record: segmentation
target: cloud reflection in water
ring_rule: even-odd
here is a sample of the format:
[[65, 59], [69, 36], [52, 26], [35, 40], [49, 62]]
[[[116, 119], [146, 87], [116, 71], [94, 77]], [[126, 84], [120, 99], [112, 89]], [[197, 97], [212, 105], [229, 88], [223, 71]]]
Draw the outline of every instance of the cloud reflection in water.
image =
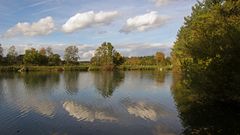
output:
[[71, 101], [66, 101], [63, 103], [63, 107], [69, 114], [69, 115], [75, 118], [80, 121], [93, 122], [96, 120], [105, 121], [110, 121], [110, 122], [114, 121], [118, 121], [118, 119], [107, 112], [105, 111], [107, 110], [102, 110], [85, 105], [77, 104]]

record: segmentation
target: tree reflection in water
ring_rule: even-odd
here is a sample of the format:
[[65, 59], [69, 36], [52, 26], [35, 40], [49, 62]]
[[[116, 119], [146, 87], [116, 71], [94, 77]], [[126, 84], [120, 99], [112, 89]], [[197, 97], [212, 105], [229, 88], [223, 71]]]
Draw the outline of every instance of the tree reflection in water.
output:
[[200, 94], [194, 90], [186, 87], [185, 83], [179, 75], [175, 74], [172, 87], [172, 92], [180, 117], [182, 121], [182, 124], [184, 128], [182, 134], [186, 135], [195, 134], [232, 134], [240, 134], [240, 127], [239, 123], [240, 119], [240, 108], [239, 104], [226, 102], [214, 101], [207, 98]]
[[125, 76], [124, 72], [117, 71], [115, 72], [103, 71], [101, 72], [95, 73], [94, 76], [94, 83], [96, 88], [99, 92], [104, 98], [111, 97], [114, 91], [123, 81], [125, 77]]
[[78, 72], [64, 72], [65, 88], [66, 89], [68, 93], [73, 94], [79, 93], [78, 92], [78, 80], [80, 73]]
[[60, 80], [60, 74], [56, 72], [57, 73], [53, 72], [54, 73], [50, 72], [25, 72], [27, 73], [22, 73], [19, 75], [21, 79], [22, 78], [23, 78], [25, 87], [27, 88], [25, 89], [29, 91], [30, 92], [34, 92], [32, 91], [39, 92], [53, 90], [53, 87], [58, 85]]

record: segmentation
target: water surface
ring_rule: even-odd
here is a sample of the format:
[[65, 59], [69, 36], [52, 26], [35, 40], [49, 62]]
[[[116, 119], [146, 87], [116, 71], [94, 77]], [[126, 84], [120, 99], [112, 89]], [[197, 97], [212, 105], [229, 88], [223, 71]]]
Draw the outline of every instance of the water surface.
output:
[[175, 104], [170, 91], [172, 81], [172, 77], [171, 73], [158, 73], [153, 71], [149, 72], [132, 71], [130, 72], [74, 72], [52, 73], [46, 72], [24, 73], [20, 74], [14, 73], [1, 73], [0, 80], [0, 132], [7, 135], [18, 134], [29, 134], [40, 135], [47, 134], [51, 135], [100, 134], [104, 135], [109, 134], [122, 134], [126, 135], [137, 134], [137, 135], [180, 134], [182, 127]]

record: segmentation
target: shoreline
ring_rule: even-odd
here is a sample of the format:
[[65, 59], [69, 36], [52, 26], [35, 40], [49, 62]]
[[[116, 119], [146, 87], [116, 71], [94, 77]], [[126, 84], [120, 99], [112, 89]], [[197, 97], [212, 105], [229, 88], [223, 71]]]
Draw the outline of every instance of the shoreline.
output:
[[122, 71], [137, 70], [154, 70], [163, 71], [167, 71], [172, 69], [172, 66], [170, 65], [162, 67], [161, 66], [153, 65], [139, 65], [135, 66], [129, 65], [123, 65], [113, 68], [115, 69], [108, 70], [104, 69], [100, 66], [82, 65], [74, 66], [26, 66], [21, 65], [17, 66], [0, 66], [0, 72], [28, 72], [43, 71], [54, 72], [71, 71], [108, 71], [118, 70]]

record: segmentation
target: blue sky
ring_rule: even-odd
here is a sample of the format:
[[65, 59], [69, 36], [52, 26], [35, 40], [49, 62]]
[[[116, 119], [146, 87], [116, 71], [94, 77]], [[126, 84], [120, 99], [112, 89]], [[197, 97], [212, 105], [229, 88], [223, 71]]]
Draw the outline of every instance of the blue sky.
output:
[[191, 13], [191, 8], [196, 2], [196, 0], [0, 0], [0, 42], [6, 49], [11, 45], [15, 45], [19, 53], [24, 52], [24, 49], [31, 47], [41, 48], [39, 47], [51, 46], [57, 52], [61, 54], [63, 53], [65, 47], [69, 45], [77, 45], [80, 50], [80, 57], [87, 59], [93, 55], [95, 48], [105, 41], [109, 41], [121, 52], [125, 55], [130, 56], [150, 55], [157, 51], [162, 51], [168, 54], [176, 38], [176, 35], [184, 20], [183, 18]]

